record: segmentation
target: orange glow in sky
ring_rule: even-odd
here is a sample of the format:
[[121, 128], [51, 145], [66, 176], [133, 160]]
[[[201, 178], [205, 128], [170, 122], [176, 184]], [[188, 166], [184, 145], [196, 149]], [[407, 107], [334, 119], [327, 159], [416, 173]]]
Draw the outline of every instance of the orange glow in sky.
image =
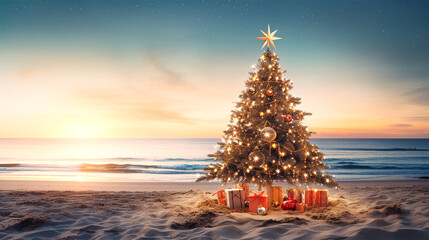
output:
[[[168, 56], [156, 57], [142, 56], [141, 64], [133, 67], [123, 67], [120, 59], [110, 59], [96, 57], [48, 59], [37, 56], [14, 52], [6, 52], [10, 58], [9, 64], [0, 70], [0, 76], [5, 82], [2, 86], [0, 93], [5, 101], [0, 101], [0, 137], [70, 137], [74, 138], [105, 137], [219, 137], [229, 120], [230, 114], [238, 95], [243, 89], [251, 63], [237, 60], [221, 66], [212, 68], [200, 65], [192, 59], [179, 73], [166, 69], [162, 62]], [[319, 132], [313, 137], [429, 137], [429, 127], [427, 121], [428, 109], [424, 106], [401, 100], [390, 87], [372, 82], [371, 78], [381, 77], [376, 73], [356, 74], [349, 70], [353, 66], [329, 67], [322, 64], [313, 67], [314, 71], [309, 72], [304, 69], [291, 69], [280, 60], [281, 68], [290, 70], [288, 75], [294, 82], [294, 87], [291, 91], [292, 95], [302, 97], [302, 104], [296, 107], [314, 114], [304, 121], [311, 131]], [[34, 59], [27, 64], [19, 64], [18, 57]]]

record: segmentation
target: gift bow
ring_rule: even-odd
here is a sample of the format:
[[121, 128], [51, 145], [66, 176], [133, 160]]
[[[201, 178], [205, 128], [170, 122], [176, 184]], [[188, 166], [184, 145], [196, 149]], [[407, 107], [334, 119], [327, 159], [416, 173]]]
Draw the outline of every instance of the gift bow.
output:
[[262, 192], [258, 194], [254, 193], [253, 194], [255, 195], [251, 197], [261, 198], [264, 192], [263, 190]]

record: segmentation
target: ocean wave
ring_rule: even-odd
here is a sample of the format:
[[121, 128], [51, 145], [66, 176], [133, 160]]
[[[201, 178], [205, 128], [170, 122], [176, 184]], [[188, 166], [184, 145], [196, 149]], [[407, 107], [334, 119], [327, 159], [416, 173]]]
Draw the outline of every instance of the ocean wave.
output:
[[365, 169], [380, 170], [397, 169], [401, 170], [420, 169], [429, 169], [429, 164], [395, 164], [397, 165], [391, 164], [361, 164], [353, 162], [343, 161], [344, 162], [339, 162], [335, 164], [330, 165], [331, 169]]
[[144, 161], [165, 162], [182, 162], [186, 161], [187, 162], [211, 162], [215, 161], [211, 158], [148, 158], [128, 157], [113, 157], [111, 158], [99, 158], [89, 159], [91, 158], [85, 159], [87, 158], [79, 159], [58, 159], [65, 161], [69, 160], [78, 161], [95, 161], [93, 160], [100, 161], [120, 161], [124, 162], [129, 161]]
[[379, 170], [386, 169], [401, 169], [401, 168], [393, 166], [371, 166], [365, 165], [351, 164], [347, 164], [349, 165], [331, 166], [331, 169], [375, 169]]
[[402, 157], [404, 156], [396, 157], [394, 156], [390, 157], [351, 157], [331, 158], [325, 158], [324, 161], [327, 162], [333, 162], [340, 163], [335, 161], [360, 161], [358, 162], [365, 161], [383, 161], [387, 160], [398, 161], [408, 161], [412, 160], [417, 161], [429, 161], [429, 156], [410, 156]]
[[408, 148], [325, 148], [321, 148], [322, 151], [325, 150], [345, 151], [429, 151], [429, 149]]
[[0, 164], [0, 167], [8, 168], [17, 167], [21, 166], [21, 164], [17, 163], [9, 163], [5, 164]]
[[202, 171], [207, 165], [194, 165], [190, 164], [168, 165], [147, 165], [125, 164], [93, 164], [83, 163], [78, 171], [84, 172], [117, 173], [147, 173], [170, 174], [176, 174], [185, 173], [187, 174], [192, 173], [196, 170]]
[[194, 158], [189, 159], [183, 158], [166, 158], [164, 159], [154, 159], [154, 161], [165, 162], [174, 162], [178, 161], [179, 162], [183, 161], [192, 162], [212, 162], [215, 161], [211, 158], [207, 158], [201, 159], [197, 158], [193, 159]]

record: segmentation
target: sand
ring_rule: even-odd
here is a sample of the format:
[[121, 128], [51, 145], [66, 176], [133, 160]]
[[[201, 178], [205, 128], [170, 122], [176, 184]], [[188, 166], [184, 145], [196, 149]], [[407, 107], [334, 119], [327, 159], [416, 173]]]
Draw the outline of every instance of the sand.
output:
[[[176, 191], [163, 191], [162, 184], [157, 188], [161, 191], [126, 192], [112, 191], [31, 191], [0, 190], [0, 239], [374, 239], [378, 240], [387, 239], [429, 239], [429, 181], [373, 182], [341, 182], [342, 189], [330, 191], [329, 206], [325, 208], [314, 208], [305, 212], [285, 211], [272, 211], [266, 216], [253, 215], [241, 210], [231, 210], [218, 204], [216, 199], [210, 195], [220, 186], [216, 184], [198, 185], [198, 190], [188, 190], [192, 184], [174, 183]], [[201, 190], [205, 186], [208, 191]]]

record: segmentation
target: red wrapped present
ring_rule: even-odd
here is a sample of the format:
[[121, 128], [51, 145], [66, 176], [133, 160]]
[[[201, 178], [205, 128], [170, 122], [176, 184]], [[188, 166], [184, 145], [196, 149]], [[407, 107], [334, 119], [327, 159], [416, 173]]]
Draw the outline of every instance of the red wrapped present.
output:
[[248, 183], [240, 183], [233, 186], [234, 189], [243, 189], [244, 191], [244, 195], [245, 201], [249, 201], [250, 187]]
[[258, 194], [254, 193], [253, 194], [255, 195], [249, 195], [249, 212], [257, 213], [257, 210], [259, 206], [263, 206], [266, 209], [268, 209], [268, 196], [266, 195], [264, 195], [264, 191]]
[[225, 190], [221, 189], [223, 190], [220, 190], [213, 194], [212, 196], [217, 195], [218, 201], [219, 204], [227, 206], [226, 195]]
[[307, 206], [312, 207], [310, 206], [315, 206], [316, 201], [315, 203], [316, 193], [314, 193], [318, 190], [317, 189], [309, 189], [305, 190], [305, 204], [307, 204]]
[[285, 210], [295, 210], [296, 202], [296, 200], [286, 200], [288, 201], [284, 201], [282, 204], [282, 209]]
[[288, 200], [296, 200], [297, 203], [302, 203], [303, 201], [303, 189], [299, 188], [290, 188], [286, 190], [288, 198]]
[[297, 203], [295, 209], [296, 207], [296, 211], [305, 211], [307, 206], [305, 203]]
[[322, 207], [327, 207], [328, 205], [328, 190], [315, 190], [315, 205], [313, 206]]

